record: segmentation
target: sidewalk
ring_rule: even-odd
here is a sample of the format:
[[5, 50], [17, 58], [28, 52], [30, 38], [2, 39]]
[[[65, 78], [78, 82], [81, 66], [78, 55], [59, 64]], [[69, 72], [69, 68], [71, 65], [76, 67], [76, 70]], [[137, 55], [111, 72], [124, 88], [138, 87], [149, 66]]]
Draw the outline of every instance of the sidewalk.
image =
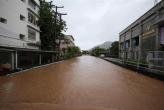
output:
[[[153, 76], [157, 77], [157, 75], [161, 75], [158, 77], [163, 77], [164, 75], [164, 71], [162, 71], [155, 69], [150, 69], [148, 66], [148, 65], [139, 64], [135, 63], [131, 63], [127, 61], [123, 61], [122, 59], [115, 58], [111, 58], [107, 57], [106, 58], [102, 58], [105, 60], [113, 63], [126, 68], [131, 69], [140, 73], [144, 73], [145, 75], [145, 72], [147, 76], [147, 74], [151, 74], [151, 76]], [[162, 79], [163, 81], [163, 78]]]
[[123, 61], [121, 59], [115, 58], [111, 58], [108, 57], [104, 58], [104, 60], [112, 62], [118, 64], [123, 65]]

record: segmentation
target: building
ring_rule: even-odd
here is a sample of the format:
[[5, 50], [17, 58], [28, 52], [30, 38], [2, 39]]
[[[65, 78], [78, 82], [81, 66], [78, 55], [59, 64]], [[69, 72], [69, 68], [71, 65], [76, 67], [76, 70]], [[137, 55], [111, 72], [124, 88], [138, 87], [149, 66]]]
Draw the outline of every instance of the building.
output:
[[70, 47], [75, 46], [74, 40], [75, 41], [74, 37], [71, 35], [65, 35], [65, 42], [67, 45], [67, 47]]
[[67, 48], [74, 46], [75, 46], [74, 41], [74, 37], [71, 35], [65, 35], [63, 41], [62, 39], [60, 45], [60, 49], [61, 55], [63, 55], [67, 52]]
[[[120, 31], [119, 38], [119, 57], [122, 59], [126, 60], [139, 61], [144, 63], [148, 63], [148, 56], [150, 52], [160, 52], [164, 51], [164, 0], [163, 0], [160, 2], [143, 15], [121, 32]], [[164, 61], [162, 62], [164, 67]], [[163, 57], [164, 59], [164, 53], [163, 56], [161, 58]]]
[[39, 49], [40, 39], [40, 30], [36, 23], [38, 19], [38, 15], [39, 7], [40, 3], [39, 0], [1, 0], [0, 3], [0, 46], [3, 47], [21, 48], [34, 49]]
[[38, 13], [40, 4], [39, 0], [0, 0], [0, 74], [3, 70], [3, 68], [9, 68], [12, 70], [25, 67], [30, 67], [36, 65], [41, 64], [41, 58], [40, 56], [43, 52], [39, 50], [40, 48], [40, 30], [38, 26], [37, 25], [37, 21], [39, 16]]

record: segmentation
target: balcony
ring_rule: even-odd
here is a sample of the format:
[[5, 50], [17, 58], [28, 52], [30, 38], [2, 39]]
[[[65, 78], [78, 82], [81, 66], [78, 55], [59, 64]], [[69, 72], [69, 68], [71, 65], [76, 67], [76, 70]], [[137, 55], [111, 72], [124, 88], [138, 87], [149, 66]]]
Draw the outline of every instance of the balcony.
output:
[[32, 12], [37, 16], [38, 16], [39, 9], [39, 5], [34, 1], [36, 0], [28, 0], [28, 5], [27, 9]]

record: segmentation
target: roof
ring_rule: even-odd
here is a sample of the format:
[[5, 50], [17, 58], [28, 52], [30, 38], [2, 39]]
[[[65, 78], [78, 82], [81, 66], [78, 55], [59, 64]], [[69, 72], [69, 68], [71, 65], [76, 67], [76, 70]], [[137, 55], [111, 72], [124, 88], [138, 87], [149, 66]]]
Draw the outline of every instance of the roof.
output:
[[74, 37], [71, 35], [65, 35], [65, 37], [69, 39], [70, 38], [74, 41], [75, 41]]

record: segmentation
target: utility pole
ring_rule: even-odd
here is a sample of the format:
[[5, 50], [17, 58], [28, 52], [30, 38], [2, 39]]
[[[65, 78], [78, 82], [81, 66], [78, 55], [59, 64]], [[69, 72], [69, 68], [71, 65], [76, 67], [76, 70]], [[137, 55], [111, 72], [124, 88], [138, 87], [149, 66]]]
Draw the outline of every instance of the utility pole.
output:
[[[61, 32], [59, 32], [59, 37], [58, 35], [57, 32], [58, 34], [57, 25], [57, 18], [59, 15], [59, 20], [60, 24], [59, 24], [61, 28], [62, 22], [62, 15], [68, 15], [63, 13], [58, 13], [58, 9], [60, 8], [64, 8], [64, 6], [58, 7], [60, 6], [56, 6], [54, 7], [55, 9], [55, 39], [56, 37], [59, 41], [60, 42], [56, 45], [58, 45], [57, 48], [59, 53], [58, 53], [57, 57], [58, 61], [60, 57], [60, 50], [61, 36]], [[55, 42], [56, 44], [56, 39]]]
[[[59, 37], [57, 35], [57, 15], [59, 14], [58, 11], [59, 8], [64, 8], [64, 6], [58, 7], [60, 6], [54, 6], [55, 10], [55, 38]], [[56, 41], [55, 42], [56, 44]]]
[[[60, 56], [60, 46], [62, 38], [61, 39], [62, 35], [60, 31], [59, 36], [59, 48], [58, 46], [59, 54], [59, 58]], [[62, 16], [64, 15], [68, 15], [65, 13], [59, 13], [60, 24], [60, 28], [62, 24]]]

